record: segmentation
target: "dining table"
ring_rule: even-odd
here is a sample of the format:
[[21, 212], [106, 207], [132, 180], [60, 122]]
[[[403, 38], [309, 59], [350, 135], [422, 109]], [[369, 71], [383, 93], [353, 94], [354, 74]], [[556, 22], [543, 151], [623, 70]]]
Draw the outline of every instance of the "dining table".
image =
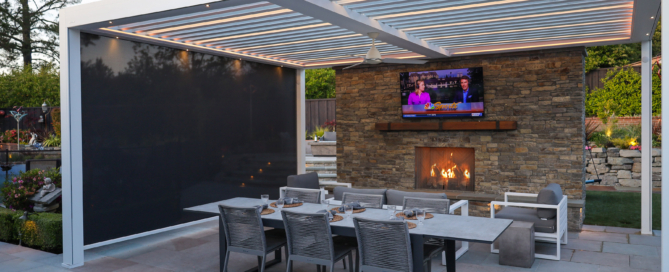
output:
[[[502, 219], [441, 214], [434, 214], [433, 218], [423, 220], [423, 224], [409, 230], [412, 247], [413, 271], [418, 272], [423, 271], [424, 242], [428, 239], [433, 238], [443, 239], [445, 243], [446, 255], [446, 272], [456, 272], [456, 241], [461, 241], [491, 244], [510, 226], [513, 221], [508, 219]], [[356, 236], [352, 217], [358, 217], [382, 220], [388, 220], [390, 216], [389, 211], [382, 209], [367, 208], [362, 212], [353, 214], [340, 221], [330, 223], [332, 234], [352, 237]], [[265, 204], [263, 200], [253, 198], [238, 197], [183, 209], [186, 211], [219, 216], [219, 232], [223, 231], [223, 223], [217, 206], [222, 205], [241, 207], [250, 207]], [[266, 215], [262, 215], [263, 226], [281, 229], [285, 229], [279, 208], [270, 208], [276, 212]], [[338, 208], [338, 205], [331, 205], [327, 207], [321, 204], [304, 203], [300, 206], [282, 209], [296, 212], [313, 213], [326, 209]], [[222, 272], [226, 248], [225, 234], [219, 233], [221, 270]], [[281, 261], [280, 254], [276, 254], [275, 260], [267, 263], [273, 265]], [[406, 220], [410, 222], [419, 223], [415, 220]], [[271, 200], [267, 203], [275, 202]]]

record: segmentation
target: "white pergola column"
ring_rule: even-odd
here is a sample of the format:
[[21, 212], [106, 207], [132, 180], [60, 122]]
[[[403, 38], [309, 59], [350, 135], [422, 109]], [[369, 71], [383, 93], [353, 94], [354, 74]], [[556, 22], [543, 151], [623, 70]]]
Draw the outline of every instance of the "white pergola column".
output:
[[82, 181], [83, 177], [82, 140], [81, 86], [80, 31], [68, 28], [61, 23], [60, 28], [60, 59], [60, 79], [61, 113], [62, 163], [61, 167], [62, 177], [62, 196], [63, 236], [63, 259], [62, 266], [72, 268], [84, 265], [83, 208], [83, 190]]
[[306, 128], [305, 105], [306, 104], [305, 97], [306, 88], [305, 83], [305, 69], [296, 69], [296, 105], [297, 149], [297, 174], [302, 174], [306, 173], [306, 149], [305, 132]]
[[[662, 160], [662, 187], [665, 191], [662, 195], [661, 199], [662, 211], [662, 216], [661, 220], [662, 224], [662, 230], [661, 243], [663, 250], [661, 252], [661, 266], [663, 272], [669, 272], [669, 190], [669, 164], [669, 160]], [[669, 113], [669, 72], [665, 76], [664, 73], [665, 69], [662, 69], [662, 101], [661, 105], [662, 110], [662, 114]], [[669, 35], [662, 35], [662, 52], [669, 52]], [[661, 13], [669, 15], [669, 0], [662, 0]], [[669, 157], [669, 141], [662, 144], [662, 153]], [[669, 127], [667, 124], [663, 124], [662, 129], [662, 135], [669, 136]], [[662, 16], [661, 19], [663, 25], [669, 25], [669, 16]]]
[[652, 143], [652, 40], [641, 42], [642, 60], [641, 67], [642, 65], [641, 75], [642, 79], [641, 90], [641, 121], [642, 125], [641, 142], [642, 144], [641, 157], [641, 234], [646, 235], [652, 235]]

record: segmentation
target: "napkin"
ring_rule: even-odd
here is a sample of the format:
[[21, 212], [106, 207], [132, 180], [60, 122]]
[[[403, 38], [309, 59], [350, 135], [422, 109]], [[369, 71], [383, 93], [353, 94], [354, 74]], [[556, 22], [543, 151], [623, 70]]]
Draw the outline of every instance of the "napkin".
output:
[[414, 209], [409, 210], [405, 210], [404, 213], [405, 216], [408, 217], [412, 217], [417, 214], [415, 213], [421, 209], [414, 208]]
[[354, 210], [364, 209], [360, 203], [361, 202], [356, 201], [354, 202], [352, 202], [345, 205], [347, 205], [352, 206]]
[[316, 212], [319, 213], [328, 213], [329, 220], [330, 219], [334, 218], [333, 217], [337, 212], [333, 210], [328, 211], [326, 210], [320, 210]]

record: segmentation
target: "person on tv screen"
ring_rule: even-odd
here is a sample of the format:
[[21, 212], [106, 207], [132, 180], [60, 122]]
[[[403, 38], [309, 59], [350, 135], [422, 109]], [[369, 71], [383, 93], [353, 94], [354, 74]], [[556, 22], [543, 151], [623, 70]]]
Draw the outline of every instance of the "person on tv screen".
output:
[[408, 100], [408, 105], [424, 105], [430, 102], [431, 102], [430, 96], [429, 93], [425, 92], [425, 85], [424, 80], [417, 80], [416, 83], [415, 91], [410, 94]]
[[470, 89], [470, 78], [467, 76], [462, 76], [460, 80], [462, 91], [457, 92], [454, 98], [453, 102], [458, 103], [468, 103], [479, 102], [478, 90]]

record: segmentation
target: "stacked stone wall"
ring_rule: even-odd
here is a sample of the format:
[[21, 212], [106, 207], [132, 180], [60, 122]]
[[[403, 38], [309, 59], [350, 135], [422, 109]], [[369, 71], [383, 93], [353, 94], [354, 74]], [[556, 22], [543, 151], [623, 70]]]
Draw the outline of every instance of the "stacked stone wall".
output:
[[[617, 148], [592, 148], [592, 159], [588, 153], [587, 157], [586, 178], [590, 180], [597, 179], [597, 172], [602, 180], [601, 185], [629, 187], [641, 187], [641, 152], [638, 150], [621, 150]], [[653, 187], [661, 187], [661, 149], [652, 149], [652, 177]]]

